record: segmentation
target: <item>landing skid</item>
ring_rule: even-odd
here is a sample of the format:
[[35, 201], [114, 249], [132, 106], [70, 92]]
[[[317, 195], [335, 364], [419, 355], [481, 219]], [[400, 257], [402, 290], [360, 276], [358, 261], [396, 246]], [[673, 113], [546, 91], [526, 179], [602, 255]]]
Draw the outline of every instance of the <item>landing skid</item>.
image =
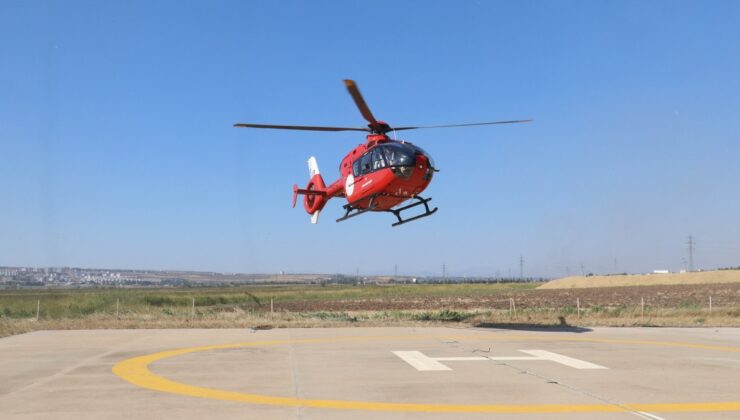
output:
[[[428, 203], [432, 198], [427, 198], [425, 199], [419, 196], [411, 197], [419, 201], [396, 209], [380, 210], [383, 211], [392, 213], [397, 217], [398, 222], [392, 224], [393, 227], [401, 225], [434, 214], [438, 209], [436, 207], [430, 210]], [[357, 202], [367, 200], [365, 199], [349, 203], [343, 206], [345, 210], [345, 215], [335, 221], [340, 222], [370, 211], [376, 211], [375, 199], [380, 195], [377, 194], [370, 197], [370, 200], [367, 207], [362, 209], [356, 207]], [[407, 219], [402, 218], [401, 213], [412, 208], [419, 206], [419, 205], [423, 205], [425, 209], [424, 213], [412, 217]]]
[[[385, 211], [393, 213], [399, 221], [391, 225], [394, 227], [400, 225], [425, 217], [429, 216], [435, 213], [439, 209], [436, 207], [430, 211], [428, 203], [433, 198], [423, 198], [418, 196], [414, 196], [413, 199], [420, 200], [416, 202], [397, 209], [390, 209]], [[403, 220], [400, 214], [401, 212], [415, 207], [421, 205], [423, 205], [426, 211], [422, 214]]]

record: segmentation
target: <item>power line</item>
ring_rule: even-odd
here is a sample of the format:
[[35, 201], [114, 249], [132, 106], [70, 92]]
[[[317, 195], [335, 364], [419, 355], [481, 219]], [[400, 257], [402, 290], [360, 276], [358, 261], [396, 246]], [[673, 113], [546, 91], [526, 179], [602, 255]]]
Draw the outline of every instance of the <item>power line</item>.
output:
[[520, 280], [524, 278], [523, 274], [524, 272], [524, 261], [523, 256], [520, 256], [520, 276]]

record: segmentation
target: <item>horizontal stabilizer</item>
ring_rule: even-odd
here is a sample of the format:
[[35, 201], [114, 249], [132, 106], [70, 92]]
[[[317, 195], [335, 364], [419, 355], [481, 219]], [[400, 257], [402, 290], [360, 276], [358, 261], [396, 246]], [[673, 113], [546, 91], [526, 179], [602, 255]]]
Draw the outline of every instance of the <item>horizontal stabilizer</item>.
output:
[[297, 195], [301, 194], [309, 196], [325, 196], [327, 195], [326, 191], [320, 190], [313, 190], [303, 189], [299, 188], [295, 183], [293, 187], [293, 192], [292, 207], [296, 206], [297, 199]]

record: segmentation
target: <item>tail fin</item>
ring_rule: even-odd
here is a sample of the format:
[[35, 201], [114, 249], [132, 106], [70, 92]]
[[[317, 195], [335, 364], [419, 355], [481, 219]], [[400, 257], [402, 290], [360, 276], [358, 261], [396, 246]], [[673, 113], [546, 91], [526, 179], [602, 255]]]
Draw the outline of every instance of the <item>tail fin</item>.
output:
[[320, 175], [320, 173], [317, 161], [315, 157], [311, 156], [307, 161], [309, 170], [309, 177], [312, 178], [316, 175]]
[[295, 207], [298, 193], [304, 195], [304, 208], [311, 216], [311, 223], [316, 224], [321, 210], [327, 202], [326, 186], [321, 176], [316, 158], [312, 156], [308, 160], [308, 164], [310, 179], [305, 189], [299, 189], [296, 184], [293, 188], [293, 206]]

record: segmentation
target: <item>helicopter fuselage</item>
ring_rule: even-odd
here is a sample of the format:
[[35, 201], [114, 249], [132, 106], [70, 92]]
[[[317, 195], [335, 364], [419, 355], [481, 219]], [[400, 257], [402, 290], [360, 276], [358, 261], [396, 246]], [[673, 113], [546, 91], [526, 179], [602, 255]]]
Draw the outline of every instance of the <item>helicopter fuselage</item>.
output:
[[372, 211], [386, 211], [424, 191], [432, 180], [435, 170], [431, 156], [420, 148], [408, 142], [393, 140], [384, 135], [369, 135], [367, 143], [359, 145], [344, 157], [340, 165], [341, 178], [328, 186], [326, 191], [327, 197], [345, 197], [352, 206], [359, 209], [368, 209]]

